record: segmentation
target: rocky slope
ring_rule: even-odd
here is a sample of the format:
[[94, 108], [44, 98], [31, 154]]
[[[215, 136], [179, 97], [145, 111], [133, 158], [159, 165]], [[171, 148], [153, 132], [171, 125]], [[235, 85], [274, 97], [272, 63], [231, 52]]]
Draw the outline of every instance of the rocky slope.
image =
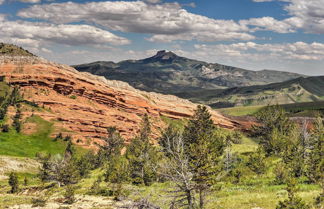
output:
[[[155, 93], [150, 93], [137, 90], [123, 82], [107, 80], [105, 78], [92, 75], [88, 73], [81, 73], [71, 67], [50, 62], [40, 58], [29, 56], [0, 56], [0, 77], [4, 76], [6, 82], [13, 86], [18, 86], [23, 97], [27, 100], [38, 104], [40, 108], [25, 107], [22, 114], [24, 118], [34, 115], [38, 115], [44, 119], [53, 122], [55, 129], [54, 133], [62, 132], [73, 136], [74, 141], [83, 146], [92, 147], [98, 143], [100, 138], [106, 135], [106, 128], [110, 126], [115, 126], [127, 140], [132, 138], [138, 131], [141, 118], [146, 112], [152, 119], [156, 135], [159, 128], [165, 126], [161, 116], [175, 119], [186, 118], [190, 116], [196, 107], [196, 105], [186, 100], [169, 95], [163, 95]], [[250, 125], [247, 123], [242, 123], [226, 118], [215, 111], [212, 111], [214, 122], [220, 126], [228, 128], [246, 128]], [[27, 130], [32, 128], [26, 124]]]
[[284, 72], [268, 70], [258, 71], [252, 71], [234, 67], [214, 63], [210, 63], [194, 60], [179, 56], [171, 52], [163, 51], [159, 51], [155, 56], [140, 60], [126, 60], [118, 63], [110, 62], [97, 62], [74, 66], [78, 70], [84, 72], [89, 72], [96, 75], [104, 76], [108, 79], [114, 79], [127, 82], [134, 87], [142, 90], [179, 95], [183, 92], [188, 92], [197, 90], [216, 89], [223, 89], [229, 87], [246, 86], [264, 84], [289, 80], [302, 76], [295, 73]]

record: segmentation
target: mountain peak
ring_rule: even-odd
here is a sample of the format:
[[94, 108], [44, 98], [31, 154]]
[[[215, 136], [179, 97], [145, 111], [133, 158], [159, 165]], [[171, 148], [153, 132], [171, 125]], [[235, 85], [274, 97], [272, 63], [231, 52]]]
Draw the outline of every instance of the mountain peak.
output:
[[157, 54], [152, 57], [153, 59], [166, 60], [172, 60], [178, 57], [176, 54], [171, 51], [161, 50], [157, 52]]
[[27, 50], [23, 49], [23, 48], [12, 44], [0, 43], [0, 55], [18, 56], [36, 56]]

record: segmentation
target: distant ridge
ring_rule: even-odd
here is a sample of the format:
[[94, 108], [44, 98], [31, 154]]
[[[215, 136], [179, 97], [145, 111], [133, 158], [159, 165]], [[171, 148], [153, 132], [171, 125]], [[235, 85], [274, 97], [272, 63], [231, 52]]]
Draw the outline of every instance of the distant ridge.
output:
[[166, 94], [177, 94], [183, 92], [187, 92], [199, 90], [221, 89], [242, 86], [260, 85], [284, 81], [306, 76], [294, 73], [269, 70], [257, 71], [251, 71], [240, 68], [194, 60], [179, 56], [172, 51], [161, 50], [151, 57], [139, 60], [127, 60], [116, 63], [101, 61], [74, 66], [77, 70], [103, 76], [109, 79], [119, 80], [124, 81], [136, 88], [147, 91], [153, 91]]
[[275, 83], [264, 85], [258, 85], [243, 87], [236, 87], [220, 90], [208, 90], [188, 92], [179, 93], [179, 96], [190, 99], [194, 101], [208, 104], [214, 107], [223, 107], [255, 105], [280, 104], [285, 104], [305, 102], [311, 102], [324, 101], [324, 76], [306, 77], [301, 77], [283, 82]]

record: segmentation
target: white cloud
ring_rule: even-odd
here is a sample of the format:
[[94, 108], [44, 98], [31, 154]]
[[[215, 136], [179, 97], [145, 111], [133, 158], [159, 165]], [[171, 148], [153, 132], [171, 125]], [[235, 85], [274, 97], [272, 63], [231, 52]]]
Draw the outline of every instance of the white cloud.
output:
[[292, 26], [290, 21], [281, 21], [277, 20], [272, 17], [264, 17], [260, 18], [252, 18], [248, 20], [241, 20], [240, 23], [243, 24], [250, 26], [254, 26], [256, 27], [251, 29], [255, 31], [259, 30], [263, 30], [274, 31], [278, 33], [288, 33], [295, 32], [295, 27]]
[[324, 34], [324, 0], [289, 0], [290, 2], [285, 8], [288, 12], [293, 18], [293, 22], [292, 22], [296, 27], [301, 28], [307, 31], [307, 32], [314, 33]]
[[285, 9], [291, 17], [280, 22], [282, 23], [276, 22], [283, 25], [285, 24], [289, 24], [291, 28], [302, 29], [307, 32], [310, 33], [324, 34], [324, 0], [252, 0], [255, 2], [261, 2], [276, 1], [287, 2], [287, 5], [284, 7]]
[[5, 0], [0, 0], [0, 5], [2, 5], [3, 4]]
[[20, 2], [27, 3], [38, 3], [42, 1], [40, 0], [19, 0]]
[[276, 0], [251, 0], [254, 2], [271, 2]]
[[143, 0], [146, 2], [154, 4], [159, 3], [162, 1], [160, 0]]
[[[324, 33], [324, 0], [278, 0], [288, 2], [284, 9], [292, 16], [282, 20], [277, 20], [272, 17], [250, 18], [250, 19], [238, 21], [214, 19], [204, 16], [191, 13], [186, 10], [178, 3], [151, 4], [159, 2], [155, 0], [150, 0], [152, 3], [146, 3], [142, 1], [92, 2], [83, 4], [72, 2], [35, 5], [29, 8], [21, 10], [18, 14], [20, 17], [42, 19], [61, 24], [66, 23], [73, 23], [83, 21], [92, 24], [96, 24], [109, 29], [117, 31], [149, 34], [153, 35], [146, 40], [160, 42], [169, 42], [179, 40], [195, 40], [207, 42], [220, 41], [243, 40], [251, 40], [255, 39], [253, 32], [262, 30], [280, 33], [291, 33], [295, 32], [299, 29], [303, 29], [308, 32], [317, 33]], [[258, 2], [262, 2], [266, 0], [255, 0]]]
[[114, 2], [94, 2], [82, 4], [70, 2], [64, 3], [56, 3], [44, 5], [36, 5], [20, 11], [18, 15], [24, 18], [34, 18], [47, 20], [56, 23], [71, 23], [83, 21], [100, 25], [109, 29], [118, 31], [150, 34], [154, 35], [147, 40], [156, 41], [162, 41], [166, 42], [176, 40], [192, 40], [194, 39], [202, 41], [237, 40], [250, 40], [256, 38], [252, 35], [248, 34], [249, 28], [245, 25], [243, 25], [231, 20], [220, 20], [209, 18], [204, 16], [191, 13], [182, 8], [179, 3], [150, 4], [140, 1], [128, 2], [124, 1]]
[[271, 58], [291, 60], [320, 60], [324, 61], [324, 43], [319, 43], [315, 42], [310, 44], [302, 42], [289, 43], [283, 44], [259, 44], [252, 42], [248, 42], [244, 43], [238, 43], [227, 45], [222, 44], [216, 45], [195, 45], [195, 48], [199, 51], [209, 53], [209, 55], [228, 57], [235, 57], [239, 59], [245, 59], [252, 60], [256, 61], [267, 60]]
[[124, 45], [130, 43], [130, 41], [122, 37], [117, 36], [107, 31], [97, 28], [93, 26], [85, 25], [69, 25], [61, 24], [57, 25], [53, 24], [19, 21], [8, 21], [4, 18], [0, 19], [0, 40], [6, 42], [13, 43], [24, 46], [37, 48], [44, 44], [52, 44], [52, 43], [68, 45], [88, 45], [93, 46], [118, 45]]

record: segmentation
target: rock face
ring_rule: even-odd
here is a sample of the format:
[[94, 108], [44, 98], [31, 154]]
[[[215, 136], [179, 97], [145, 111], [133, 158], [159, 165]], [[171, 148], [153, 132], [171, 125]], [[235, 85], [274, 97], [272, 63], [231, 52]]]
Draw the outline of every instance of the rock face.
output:
[[[175, 96], [144, 92], [135, 89], [126, 83], [118, 81], [107, 80], [103, 77], [95, 76], [88, 73], [82, 73], [69, 66], [53, 63], [37, 57], [26, 57], [0, 56], [0, 77], [5, 75], [5, 79], [10, 85], [19, 86], [21, 93], [26, 100], [33, 102], [42, 107], [41, 111], [35, 110], [27, 112], [23, 112], [24, 117], [33, 114], [38, 115], [47, 120], [54, 122], [57, 132], [61, 131], [69, 133], [82, 145], [87, 146], [95, 146], [95, 142], [107, 134], [106, 128], [110, 126], [115, 126], [128, 141], [137, 134], [142, 116], [147, 112], [152, 120], [156, 136], [159, 128], [165, 126], [161, 116], [176, 119], [187, 118], [191, 116], [196, 105], [186, 100], [177, 98]], [[217, 125], [231, 129], [236, 128], [241, 128], [245, 125], [224, 117], [215, 111], [212, 111], [213, 120]]]

